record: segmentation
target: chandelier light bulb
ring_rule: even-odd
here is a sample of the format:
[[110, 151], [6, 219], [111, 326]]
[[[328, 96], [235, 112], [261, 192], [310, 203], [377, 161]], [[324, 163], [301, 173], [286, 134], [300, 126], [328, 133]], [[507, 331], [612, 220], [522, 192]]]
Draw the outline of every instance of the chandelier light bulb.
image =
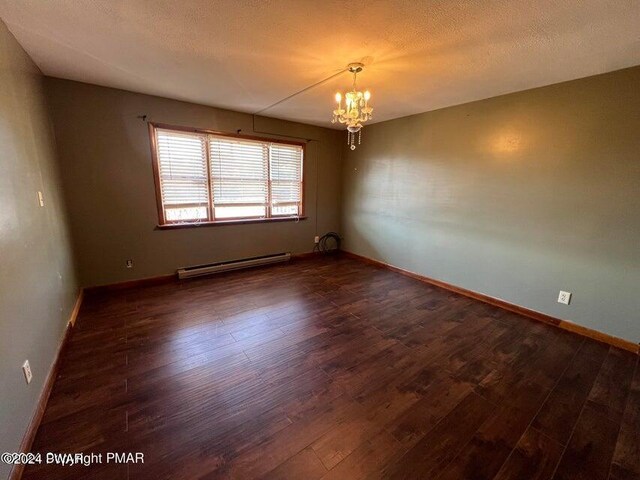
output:
[[368, 90], [364, 92], [364, 95], [365, 101], [369, 101], [370, 97], [371, 99], [371, 94]]
[[335, 99], [337, 103], [341, 103], [342, 97], [341, 93], [339, 92], [335, 94]]

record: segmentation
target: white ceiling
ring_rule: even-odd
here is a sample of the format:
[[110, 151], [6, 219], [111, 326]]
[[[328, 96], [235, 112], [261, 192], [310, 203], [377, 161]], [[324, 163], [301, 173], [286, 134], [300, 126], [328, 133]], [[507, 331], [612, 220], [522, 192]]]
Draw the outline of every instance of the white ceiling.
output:
[[[351, 61], [364, 61], [368, 66], [359, 78], [359, 86], [371, 89], [375, 122], [591, 75], [640, 64], [640, 0], [421, 0], [357, 1], [313, 0], [0, 0], [0, 16], [45, 75], [119, 88], [247, 112], [256, 112], [341, 70]], [[262, 113], [270, 116], [329, 126], [334, 93], [350, 86], [350, 75], [345, 73]]]

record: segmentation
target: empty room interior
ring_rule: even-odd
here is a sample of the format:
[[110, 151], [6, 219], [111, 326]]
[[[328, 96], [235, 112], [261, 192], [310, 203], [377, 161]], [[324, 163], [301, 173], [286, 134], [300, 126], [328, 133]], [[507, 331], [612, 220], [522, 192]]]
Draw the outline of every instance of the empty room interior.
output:
[[0, 0], [0, 479], [201, 480], [225, 479], [640, 480], [640, 0], [353, 1], [269, 0]]

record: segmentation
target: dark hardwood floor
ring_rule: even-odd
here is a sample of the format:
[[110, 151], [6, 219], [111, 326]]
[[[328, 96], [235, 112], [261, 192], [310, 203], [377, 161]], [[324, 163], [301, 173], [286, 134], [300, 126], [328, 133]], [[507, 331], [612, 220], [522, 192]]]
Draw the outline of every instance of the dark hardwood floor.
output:
[[331, 256], [179, 283], [88, 296], [81, 309], [32, 450], [40, 452], [144, 452], [144, 464], [97, 464], [89, 467], [43, 465], [26, 468], [24, 479], [302, 479], [552, 479], [627, 480], [640, 478], [640, 377], [638, 356], [349, 258]]

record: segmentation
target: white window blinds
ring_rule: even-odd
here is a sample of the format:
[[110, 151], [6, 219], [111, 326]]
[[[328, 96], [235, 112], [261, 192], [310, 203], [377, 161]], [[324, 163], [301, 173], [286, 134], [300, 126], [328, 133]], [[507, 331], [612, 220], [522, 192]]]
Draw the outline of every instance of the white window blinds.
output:
[[302, 185], [301, 181], [302, 175], [302, 149], [296, 146], [280, 144], [271, 144], [270, 153], [271, 208], [273, 215], [296, 215], [299, 209], [302, 201]]
[[303, 149], [301, 145], [287, 144], [211, 134], [180, 132], [157, 128], [156, 132], [157, 166], [164, 223], [171, 223], [293, 216], [302, 215], [302, 203]]
[[157, 133], [157, 149], [158, 167], [160, 179], [162, 204], [164, 208], [165, 220], [171, 222], [204, 220], [208, 219], [209, 195], [205, 137], [195, 135], [188, 135], [162, 130]]
[[261, 142], [238, 140], [226, 137], [218, 137], [210, 136], [210, 151], [211, 171], [215, 218], [260, 217], [266, 217], [268, 202], [268, 184], [267, 180], [268, 172], [269, 144]]

